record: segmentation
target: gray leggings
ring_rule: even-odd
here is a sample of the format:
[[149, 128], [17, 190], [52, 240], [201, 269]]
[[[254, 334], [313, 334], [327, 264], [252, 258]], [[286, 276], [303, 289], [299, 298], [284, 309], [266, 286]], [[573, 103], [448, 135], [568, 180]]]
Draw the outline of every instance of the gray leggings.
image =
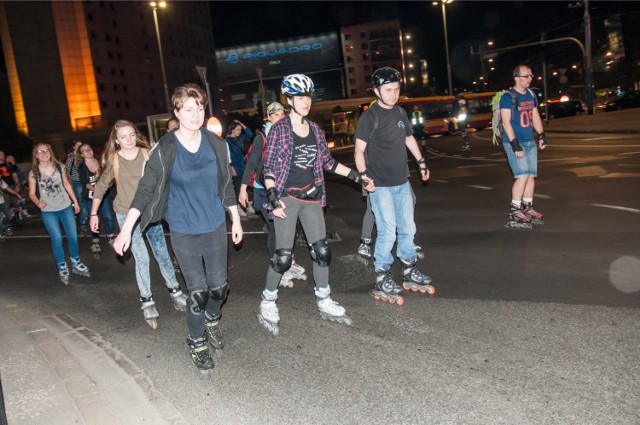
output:
[[[284, 211], [286, 215], [285, 220], [274, 216], [274, 223], [276, 239], [276, 249], [292, 249], [295, 241], [296, 225], [298, 218], [300, 221], [308, 243], [311, 244], [326, 238], [326, 230], [323, 210], [319, 202], [305, 202], [289, 197], [285, 197], [279, 200], [286, 206]], [[313, 267], [313, 276], [317, 288], [327, 288], [329, 285], [328, 279], [329, 275], [329, 266], [324, 267], [320, 266], [314, 260]], [[266, 289], [270, 291], [277, 290], [282, 274], [277, 272], [269, 265], [266, 280]], [[316, 257], [312, 254], [312, 258]]]

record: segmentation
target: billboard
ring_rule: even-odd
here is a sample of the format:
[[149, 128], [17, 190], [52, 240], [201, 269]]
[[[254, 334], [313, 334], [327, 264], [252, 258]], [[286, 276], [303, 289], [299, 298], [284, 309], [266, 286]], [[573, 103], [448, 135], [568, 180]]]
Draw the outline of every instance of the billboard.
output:
[[265, 42], [229, 48], [216, 49], [216, 59], [219, 79], [224, 80], [234, 80], [253, 79], [257, 78], [256, 69], [259, 68], [263, 70], [263, 78], [281, 77], [286, 74], [295, 73], [315, 72], [330, 69], [341, 68], [341, 50], [337, 32], [284, 40]]

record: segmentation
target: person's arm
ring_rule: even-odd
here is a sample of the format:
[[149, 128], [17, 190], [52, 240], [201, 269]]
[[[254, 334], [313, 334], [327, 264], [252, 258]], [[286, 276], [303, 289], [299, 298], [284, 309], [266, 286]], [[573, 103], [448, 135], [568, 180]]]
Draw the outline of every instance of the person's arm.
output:
[[131, 237], [133, 229], [135, 225], [141, 214], [141, 212], [135, 208], [130, 208], [126, 216], [125, 222], [121, 227], [119, 235], [116, 238], [113, 243], [113, 247], [115, 251], [118, 255], [122, 255], [129, 248], [131, 241]]
[[370, 192], [375, 191], [375, 185], [372, 179], [368, 179], [360, 175], [358, 171], [350, 168], [338, 162], [337, 161], [333, 170], [334, 173], [348, 178], [353, 181], [362, 185], [364, 189]]
[[421, 174], [422, 181], [427, 181], [430, 177], [430, 171], [427, 166], [426, 161], [414, 136], [411, 135], [406, 138], [405, 144], [416, 160]]
[[75, 214], [79, 214], [80, 210], [80, 207], [79, 202], [76, 197], [72, 186], [70, 182], [70, 179], [65, 172], [60, 172], [61, 175], [63, 186], [71, 199], [73, 204]]
[[502, 125], [506, 136], [517, 158], [521, 158], [524, 156], [524, 152], [519, 142], [515, 136], [514, 130], [511, 124], [511, 108], [501, 108], [500, 112], [501, 116]]
[[20, 195], [17, 191], [13, 190], [10, 186], [7, 186], [5, 189], [6, 191], [16, 197], [20, 200], [24, 199], [23, 198], [22, 195]]
[[533, 111], [533, 125], [535, 130], [538, 134], [539, 140], [539, 149], [545, 149], [547, 145], [547, 139], [544, 130], [542, 122], [538, 109], [534, 107]]
[[30, 172], [28, 176], [29, 193], [29, 197], [31, 201], [41, 209], [41, 210], [46, 207], [47, 203], [36, 196], [37, 183], [33, 175], [33, 172]]

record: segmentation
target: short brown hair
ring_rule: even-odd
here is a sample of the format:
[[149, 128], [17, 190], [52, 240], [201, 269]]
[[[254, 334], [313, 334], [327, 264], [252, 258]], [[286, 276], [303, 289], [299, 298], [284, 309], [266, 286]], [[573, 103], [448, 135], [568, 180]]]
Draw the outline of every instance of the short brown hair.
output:
[[206, 107], [208, 101], [207, 96], [203, 89], [196, 84], [192, 83], [188, 83], [181, 86], [175, 88], [172, 96], [171, 101], [173, 108], [178, 111], [183, 107], [185, 101], [189, 98], [194, 98], [197, 104]]

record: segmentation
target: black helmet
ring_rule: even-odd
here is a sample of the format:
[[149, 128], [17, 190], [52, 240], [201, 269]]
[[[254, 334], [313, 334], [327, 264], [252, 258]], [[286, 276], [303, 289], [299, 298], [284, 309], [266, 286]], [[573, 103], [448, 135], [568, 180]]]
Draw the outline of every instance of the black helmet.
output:
[[395, 82], [401, 82], [401, 76], [400, 72], [393, 68], [389, 67], [378, 68], [373, 74], [372, 77], [372, 83], [374, 88], [378, 87], [385, 84]]

